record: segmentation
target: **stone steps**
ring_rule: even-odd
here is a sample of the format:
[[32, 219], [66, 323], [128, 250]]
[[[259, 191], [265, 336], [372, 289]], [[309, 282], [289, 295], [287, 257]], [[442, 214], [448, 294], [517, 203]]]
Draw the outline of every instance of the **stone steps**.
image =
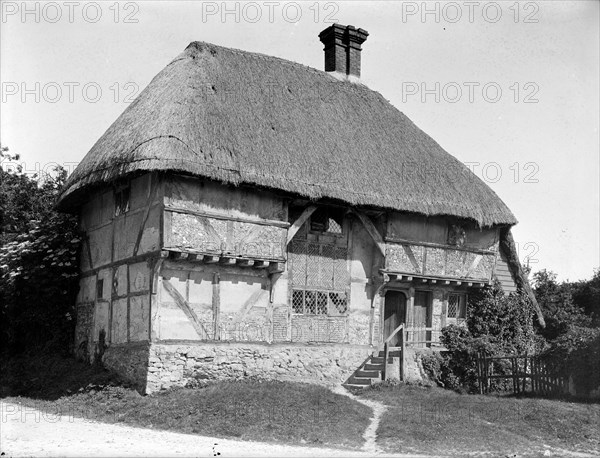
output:
[[[385, 355], [383, 351], [380, 351], [377, 355], [373, 355], [362, 365], [354, 373], [343, 386], [350, 388], [362, 389], [378, 382], [382, 381], [383, 376]], [[402, 354], [400, 350], [393, 350], [388, 353], [388, 364], [393, 362], [392, 357], [398, 357]]]

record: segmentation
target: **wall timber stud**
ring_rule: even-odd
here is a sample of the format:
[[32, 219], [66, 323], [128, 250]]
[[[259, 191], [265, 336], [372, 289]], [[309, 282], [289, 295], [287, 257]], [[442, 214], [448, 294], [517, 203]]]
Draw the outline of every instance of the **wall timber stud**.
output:
[[213, 340], [220, 340], [219, 323], [220, 325], [220, 276], [218, 272], [215, 272], [213, 276], [212, 291], [213, 291], [212, 302], [214, 318], [214, 335]]
[[203, 340], [210, 335], [206, 330], [196, 314], [185, 299], [174, 287], [169, 280], [163, 278], [163, 285], [165, 289], [169, 294], [175, 301], [191, 322], [191, 323], [199, 337]]
[[127, 264], [125, 265], [126, 269], [126, 273], [127, 289], [126, 287], [127, 295], [127, 342], [129, 343], [131, 340], [131, 335], [130, 331], [131, 323], [130, 315], [131, 317], [130, 304], [130, 272], [129, 265]]
[[93, 259], [91, 251], [91, 247], [89, 234], [84, 222], [83, 217], [79, 220], [81, 221], [80, 225], [81, 231], [84, 235], [83, 240], [83, 247], [85, 250], [88, 260], [89, 266], [89, 270], [94, 270], [93, 263]]
[[140, 227], [134, 248], [133, 252], [133, 256], [137, 255], [147, 221], [152, 207], [153, 207], [155, 201], [159, 186], [158, 185], [158, 178], [155, 174], [151, 174], [150, 179], [151, 183], [150, 188], [148, 195], [148, 202], [143, 215], [141, 222]]
[[411, 246], [405, 243], [402, 243], [403, 250], [404, 250], [412, 265], [416, 273], [422, 273], [422, 270], [412, 250]]
[[369, 217], [361, 211], [353, 209], [354, 213], [358, 216], [368, 233], [371, 237], [375, 243], [381, 253], [385, 258], [385, 243], [381, 235]]
[[317, 208], [316, 206], [310, 206], [306, 208], [298, 218], [288, 229], [286, 243], [286, 245], [289, 244], [299, 230]]
[[274, 291], [276, 286], [277, 280], [281, 277], [282, 273], [283, 272], [275, 272], [269, 275], [269, 283], [270, 287], [269, 296], [269, 303], [273, 304], [274, 296]]
[[469, 278], [476, 269], [483, 257], [481, 254], [477, 254], [472, 263], [468, 269], [465, 275], [465, 278]]

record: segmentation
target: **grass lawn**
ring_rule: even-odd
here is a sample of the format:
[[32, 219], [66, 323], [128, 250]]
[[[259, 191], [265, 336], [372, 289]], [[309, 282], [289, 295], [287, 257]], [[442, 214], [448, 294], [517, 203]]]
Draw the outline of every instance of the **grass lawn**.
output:
[[345, 396], [335, 394], [323, 387], [306, 384], [250, 380], [212, 383], [203, 388], [173, 390], [149, 396], [142, 396], [106, 371], [66, 358], [53, 357], [34, 360], [12, 361], [4, 364], [0, 381], [2, 396], [6, 401], [24, 404], [51, 413], [85, 418], [99, 421], [175, 431], [184, 433], [301, 445], [359, 448], [363, 445], [363, 435], [372, 414], [371, 409]]
[[485, 452], [504, 456], [539, 455], [548, 450], [555, 456], [561, 453], [548, 447], [578, 452], [600, 454], [600, 403], [580, 403], [557, 400], [474, 395], [462, 395], [442, 388], [398, 385], [367, 389], [359, 395], [364, 398], [378, 401], [389, 406], [379, 425], [377, 443], [386, 451], [392, 453], [417, 453], [462, 455]]

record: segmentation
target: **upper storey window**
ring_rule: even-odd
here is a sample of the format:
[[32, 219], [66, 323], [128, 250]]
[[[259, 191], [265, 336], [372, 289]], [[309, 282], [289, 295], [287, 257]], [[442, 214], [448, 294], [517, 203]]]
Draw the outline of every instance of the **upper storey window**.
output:
[[343, 234], [343, 212], [325, 208], [320, 208], [313, 213], [310, 218], [310, 232], [316, 232], [334, 234]]
[[115, 189], [114, 199], [115, 205], [115, 216], [121, 215], [129, 211], [130, 205], [130, 188], [129, 184], [120, 186]]

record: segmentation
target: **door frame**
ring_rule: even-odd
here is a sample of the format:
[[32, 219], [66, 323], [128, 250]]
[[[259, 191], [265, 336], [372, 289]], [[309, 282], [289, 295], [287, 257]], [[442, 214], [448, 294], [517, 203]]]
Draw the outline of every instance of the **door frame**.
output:
[[405, 307], [404, 316], [402, 319], [404, 324], [406, 324], [409, 317], [409, 310], [412, 304], [413, 298], [411, 294], [411, 288], [403, 287], [385, 287], [381, 294], [383, 300], [381, 301], [380, 318], [380, 330], [381, 342], [384, 342], [386, 338], [385, 335], [385, 308], [386, 302], [385, 297], [389, 291], [403, 294], [405, 297]]

